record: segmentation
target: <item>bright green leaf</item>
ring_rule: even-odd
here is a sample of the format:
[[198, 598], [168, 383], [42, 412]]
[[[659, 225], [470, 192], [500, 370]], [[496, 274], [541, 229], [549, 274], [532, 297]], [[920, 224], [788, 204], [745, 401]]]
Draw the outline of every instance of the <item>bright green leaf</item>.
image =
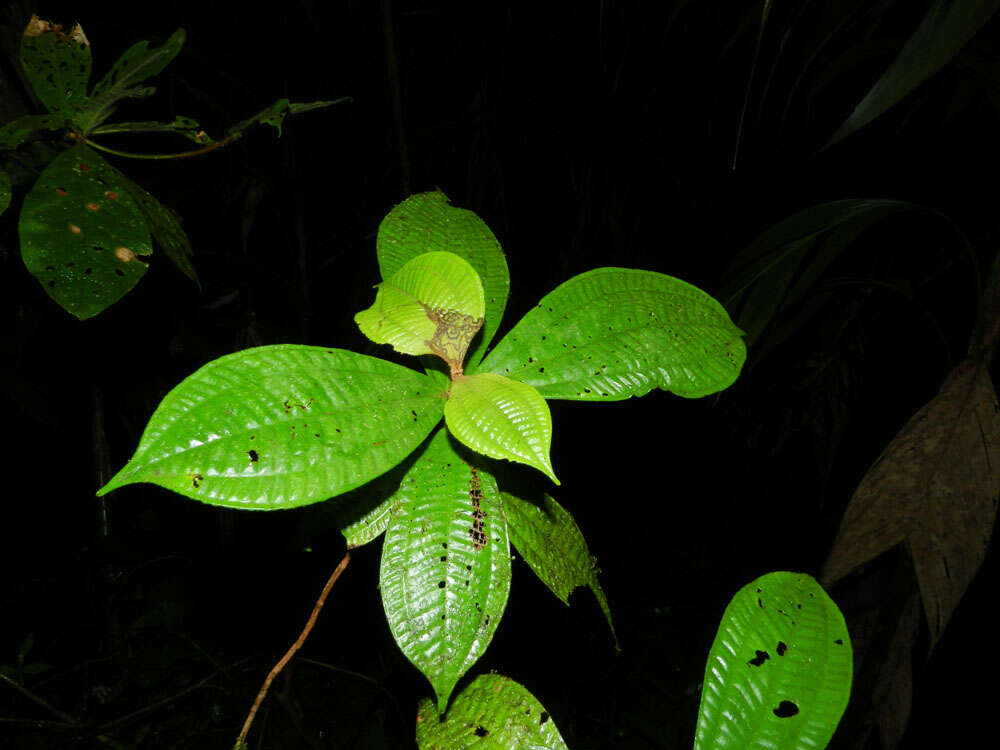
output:
[[455, 448], [446, 430], [440, 430], [411, 468], [397, 496], [398, 501], [385, 536], [379, 586], [389, 627], [402, 652], [429, 680], [436, 693], [438, 709], [443, 713], [455, 684], [479, 658], [490, 643], [504, 611], [510, 587], [510, 554], [506, 519], [495, 480], [485, 468], [469, 464]]
[[467, 347], [483, 323], [484, 299], [482, 285], [473, 267], [461, 257], [448, 252], [431, 252], [415, 257], [406, 263], [387, 280], [379, 284], [375, 302], [371, 308], [357, 313], [355, 320], [364, 334], [377, 343], [389, 343], [397, 351], [408, 354], [436, 354], [449, 363], [453, 372], [460, 371]]
[[707, 661], [696, 733], [695, 750], [710, 750], [721, 747], [746, 748], [773, 748], [777, 750], [812, 750], [826, 747], [846, 707], [850, 692], [853, 666], [851, 644], [842, 614], [820, 585], [807, 574], [780, 572], [766, 574], [741, 589], [727, 607]]
[[95, 86], [85, 109], [74, 119], [82, 132], [87, 133], [105, 121], [112, 112], [116, 103], [122, 99], [148, 96], [156, 90], [152, 87], [142, 87], [137, 84], [160, 73], [179, 53], [185, 41], [185, 31], [178, 28], [161, 47], [150, 49], [148, 40], [137, 42], [125, 51], [99, 83]]
[[416, 739], [419, 750], [512, 750], [566, 750], [567, 746], [544, 706], [523, 686], [507, 677], [496, 674], [479, 675], [459, 693], [444, 720], [439, 720], [432, 701], [425, 699], [419, 703], [416, 724]]
[[470, 376], [459, 376], [454, 379], [444, 411], [447, 427], [458, 440], [473, 450], [486, 456], [519, 462], [537, 468], [559, 484], [551, 465], [550, 452], [552, 433], [551, 415], [547, 404], [535, 389], [528, 385], [493, 373], [478, 373]]
[[64, 116], [71, 116], [85, 103], [88, 83], [91, 70], [91, 55], [90, 44], [80, 25], [76, 24], [67, 33], [59, 26], [32, 15], [28, 25], [23, 33], [20, 48], [20, 58], [23, 69], [37, 97], [51, 113]]
[[946, 65], [991, 17], [1000, 6], [1000, 0], [936, 0], [919, 26], [894, 61], [827, 143], [827, 147], [843, 139], [882, 114]]
[[357, 487], [393, 467], [414, 450], [440, 420], [443, 403], [441, 392], [427, 376], [392, 363], [343, 350], [293, 345], [257, 347], [213, 360], [183, 381], [166, 396], [150, 420], [134, 457], [98, 494], [135, 482], [151, 482], [212, 505], [267, 510], [286, 508], [319, 502]]
[[4, 169], [0, 166], [0, 214], [4, 213], [10, 204], [12, 196], [12, 187], [10, 177]]
[[57, 130], [65, 128], [67, 124], [65, 117], [48, 114], [43, 115], [26, 115], [18, 118], [0, 127], [0, 149], [7, 150], [12, 150], [17, 148], [36, 132], [42, 130]]
[[501, 374], [534, 387], [545, 398], [614, 401], [645, 394], [657, 387], [688, 398], [704, 396], [726, 388], [736, 380], [747, 354], [740, 332], [721, 305], [707, 293], [684, 281], [656, 272], [617, 268], [601, 268], [573, 277], [555, 289], [519, 321], [482, 363], [480, 370]]
[[571, 514], [545, 492], [539, 504], [502, 492], [503, 503], [507, 516], [511, 541], [524, 560], [548, 588], [565, 604], [569, 605], [569, 594], [579, 586], [588, 586], [593, 592], [606, 618], [613, 636], [615, 632], [607, 600], [599, 581], [595, 558], [591, 556], [587, 543]]
[[47, 293], [66, 310], [82, 320], [96, 315], [127, 293], [146, 272], [147, 266], [138, 259], [153, 252], [148, 226], [120, 174], [95, 152], [83, 144], [62, 152], [47, 166], [25, 199], [19, 221], [19, 229], [22, 257], [28, 270], [38, 279]]
[[499, 243], [487, 225], [472, 211], [451, 206], [446, 195], [439, 190], [412, 195], [392, 209], [380, 224], [377, 238], [377, 253], [382, 279], [388, 279], [410, 260], [426, 252], [443, 251], [454, 253], [469, 262], [481, 279], [485, 297], [485, 320], [481, 334], [468, 353], [466, 369], [472, 373], [500, 325], [509, 292], [509, 274], [505, 256]]

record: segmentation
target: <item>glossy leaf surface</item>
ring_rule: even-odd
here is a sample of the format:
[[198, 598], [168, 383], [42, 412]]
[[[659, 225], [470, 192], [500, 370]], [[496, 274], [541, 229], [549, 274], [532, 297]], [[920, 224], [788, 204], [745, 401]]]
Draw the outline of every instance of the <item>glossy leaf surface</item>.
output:
[[707, 661], [696, 733], [695, 750], [713, 750], [720, 747], [745, 748], [773, 748], [777, 750], [810, 750], [826, 747], [846, 707], [850, 692], [853, 666], [851, 646], [845, 622], [837, 606], [815, 580], [806, 574], [778, 572], [764, 575], [741, 589], [727, 606]]
[[137, 42], [124, 52], [93, 90], [85, 111], [76, 118], [76, 122], [84, 133], [101, 124], [112, 112], [115, 104], [122, 99], [148, 96], [156, 90], [151, 87], [138, 86], [141, 82], [158, 74], [176, 57], [185, 41], [185, 31], [179, 28], [159, 47], [150, 48], [148, 40]]
[[68, 311], [82, 320], [96, 315], [127, 293], [146, 272], [147, 267], [139, 258], [152, 252], [151, 239], [145, 219], [129, 192], [125, 179], [99, 155], [85, 145], [78, 145], [60, 154], [45, 169], [25, 198], [19, 221], [21, 251], [26, 267], [42, 284], [45, 292]]
[[484, 373], [454, 378], [444, 411], [447, 428], [458, 440], [473, 450], [486, 456], [523, 463], [538, 469], [559, 484], [551, 465], [550, 452], [552, 433], [551, 415], [547, 404], [534, 388], [523, 383], [492, 373]]
[[397, 496], [398, 502], [385, 535], [379, 583], [386, 615], [393, 636], [403, 653], [429, 680], [436, 693], [439, 712], [444, 710], [455, 684], [480, 657], [492, 639], [505, 608], [510, 586], [510, 558], [507, 525], [495, 479], [483, 468], [471, 466], [456, 449], [446, 430], [439, 430], [408, 473]]
[[559, 286], [523, 317], [482, 363], [480, 370], [502, 374], [535, 387], [544, 398], [609, 401], [644, 395], [656, 387], [687, 397], [699, 397], [722, 390], [735, 382], [747, 355], [741, 333], [718, 302], [702, 290], [676, 278], [649, 271], [618, 268], [601, 268], [578, 275]]
[[443, 404], [441, 391], [424, 375], [392, 363], [343, 350], [281, 344], [250, 349], [211, 361], [172, 390], [153, 414], [133, 458], [98, 494], [135, 482], [151, 482], [212, 505], [267, 510], [293, 507], [318, 502], [352, 489], [387, 471], [412, 452], [440, 420]]
[[569, 605], [569, 596], [577, 587], [587, 586], [593, 591], [614, 635], [614, 625], [606, 597], [599, 581], [595, 558], [591, 555], [586, 541], [571, 514], [545, 492], [538, 504], [507, 493], [501, 493], [507, 516], [511, 541], [524, 560], [548, 588], [565, 604]]
[[566, 750], [566, 745], [549, 714], [538, 700], [523, 686], [507, 677], [496, 674], [479, 675], [459, 693], [443, 721], [439, 720], [431, 700], [425, 699], [419, 703], [416, 724], [416, 739], [419, 750], [456, 750], [463, 748], [489, 750]]
[[408, 354], [436, 354], [452, 365], [453, 370], [460, 369], [469, 343], [482, 325], [484, 305], [483, 290], [478, 276], [470, 264], [457, 255], [446, 252], [431, 252], [415, 257], [406, 263], [387, 280], [378, 285], [376, 300], [372, 307], [358, 313], [354, 318], [363, 333], [377, 343], [388, 343], [397, 351]]
[[508, 296], [510, 283], [507, 261], [499, 243], [487, 225], [472, 211], [451, 206], [446, 195], [438, 190], [413, 195], [395, 207], [380, 223], [377, 239], [377, 253], [382, 279], [388, 279], [408, 261], [421, 254], [433, 251], [451, 252], [465, 259], [479, 275], [485, 293], [485, 320], [481, 335], [474, 343], [467, 356], [467, 370], [473, 371], [499, 327]]
[[828, 142], [828, 146], [843, 139], [889, 109], [948, 63], [990, 18], [1000, 6], [1000, 0], [936, 0], [919, 26], [890, 66]]
[[64, 32], [61, 26], [41, 19], [33, 14], [21, 38], [20, 58], [23, 69], [37, 97], [51, 113], [66, 116], [74, 114], [86, 101], [87, 87], [91, 70], [91, 55], [90, 44], [80, 25], [76, 24], [68, 31]]

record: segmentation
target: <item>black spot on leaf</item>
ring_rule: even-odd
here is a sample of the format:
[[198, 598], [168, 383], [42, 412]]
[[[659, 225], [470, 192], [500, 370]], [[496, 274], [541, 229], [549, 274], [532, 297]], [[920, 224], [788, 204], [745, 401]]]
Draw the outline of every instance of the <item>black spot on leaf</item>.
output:
[[792, 701], [783, 700], [773, 710], [774, 715], [780, 718], [788, 718], [794, 716], [799, 713], [799, 707]]
[[770, 657], [767, 651], [755, 650], [755, 657], [747, 662], [748, 665], [758, 667], [763, 665]]

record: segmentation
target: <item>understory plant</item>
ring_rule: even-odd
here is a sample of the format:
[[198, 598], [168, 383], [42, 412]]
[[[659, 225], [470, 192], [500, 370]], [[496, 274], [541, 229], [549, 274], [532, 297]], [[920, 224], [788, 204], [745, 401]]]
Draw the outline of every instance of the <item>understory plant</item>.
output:
[[[516, 494], [500, 490], [496, 476], [504, 460], [529, 466], [559, 485], [550, 454], [552, 423], [547, 400], [618, 401], [659, 388], [690, 399], [718, 392], [736, 381], [746, 357], [741, 331], [713, 297], [680, 279], [642, 269], [600, 268], [575, 276], [544, 297], [490, 350], [508, 298], [509, 276], [505, 255], [490, 229], [472, 212], [451, 206], [441, 191], [414, 195], [392, 210], [378, 227], [377, 252], [381, 278], [373, 305], [354, 317], [362, 332], [373, 341], [422, 358], [423, 371], [342, 349], [293, 345], [262, 346], [214, 359], [167, 394], [151, 418], [133, 457], [98, 493], [140, 482], [153, 483], [215, 506], [253, 510], [288, 509], [336, 499], [348, 548], [363, 546], [384, 533], [379, 587], [389, 627], [401, 651], [428, 679], [435, 695], [418, 706], [415, 737], [421, 748], [500, 747], [565, 747], [555, 722], [526, 688], [499, 674], [479, 675], [451, 699], [457, 685], [488, 647], [504, 613], [511, 584], [511, 543], [546, 585], [564, 602], [577, 586], [591, 587], [614, 633], [610, 611], [588, 546], [570, 513], [548, 493]], [[781, 748], [823, 746], [847, 704], [852, 656], [841, 613], [811, 577], [775, 572], [741, 589], [727, 610], [708, 664], [695, 747], [744, 746], [751, 739]], [[269, 676], [236, 744], [241, 748], [257, 707], [273, 677], [304, 640], [330, 587], [349, 561], [349, 552], [331, 577], [301, 637]]]
[[[231, 127], [223, 139], [213, 140], [194, 119], [177, 115], [172, 122], [108, 122], [121, 101], [152, 96], [156, 87], [140, 84], [161, 72], [179, 53], [186, 37], [180, 28], [159, 47], [150, 48], [147, 41], [139, 41], [126, 50], [101, 80], [90, 89], [91, 45], [79, 23], [68, 30], [33, 15], [22, 36], [19, 59], [27, 83], [48, 113], [25, 115], [0, 126], [0, 215], [10, 206], [14, 185], [34, 181], [22, 204], [18, 225], [22, 258], [27, 268], [53, 300], [80, 320], [95, 316], [130, 291], [148, 270], [143, 258], [152, 254], [154, 239], [180, 271], [197, 284], [198, 279], [191, 261], [192, 247], [177, 215], [99, 155], [98, 150], [123, 158], [165, 160], [205, 154], [240, 139], [248, 128], [258, 123], [274, 126], [280, 135], [284, 116], [336, 104], [347, 98], [303, 104], [280, 99], [261, 112]], [[196, 150], [164, 154], [126, 152], [108, 147], [93, 139], [108, 135], [164, 133], [183, 137], [197, 144]], [[59, 143], [57, 148], [32, 149], [52, 136], [74, 145]]]

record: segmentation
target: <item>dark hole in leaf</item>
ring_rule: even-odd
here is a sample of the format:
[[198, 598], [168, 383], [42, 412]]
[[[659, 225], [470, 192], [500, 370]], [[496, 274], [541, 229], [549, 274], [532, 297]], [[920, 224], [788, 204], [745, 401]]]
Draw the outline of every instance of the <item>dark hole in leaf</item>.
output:
[[248, 451], [248, 455], [252, 463], [256, 463], [259, 459], [259, 454], [254, 450], [252, 449]]
[[547, 712], [543, 711], [540, 715], [540, 725], [542, 725], [546, 723], [549, 719], [549, 715]]
[[84, 274], [86, 275], [90, 275], [92, 272], [92, 268], [89, 267], [84, 270]]
[[782, 656], [786, 653], [787, 649], [787, 645], [782, 641], [778, 641], [776, 650], [778, 655]]
[[438, 587], [442, 589], [445, 588], [446, 584], [446, 581], [443, 580], [438, 583]]
[[799, 711], [798, 705], [791, 701], [783, 700], [773, 710], [774, 715], [780, 718], [788, 718], [796, 715]]
[[51, 288], [55, 286], [55, 282], [54, 280], [50, 280], [47, 285]]
[[833, 642], [837, 645], [843, 645], [843, 640], [838, 638]]
[[124, 273], [121, 269], [117, 269], [116, 267], [115, 271], [116, 275], [122, 277], [125, 275]]
[[443, 555], [440, 557], [440, 561], [442, 562], [446, 562], [447, 560], [447, 555]]
[[755, 650], [755, 657], [747, 662], [748, 665], [754, 666], [758, 667], [764, 664], [764, 662], [770, 658], [768, 652], [759, 650]]
[[488, 736], [489, 732], [488, 730], [481, 726], [477, 726], [474, 733], [477, 737], [484, 737]]

